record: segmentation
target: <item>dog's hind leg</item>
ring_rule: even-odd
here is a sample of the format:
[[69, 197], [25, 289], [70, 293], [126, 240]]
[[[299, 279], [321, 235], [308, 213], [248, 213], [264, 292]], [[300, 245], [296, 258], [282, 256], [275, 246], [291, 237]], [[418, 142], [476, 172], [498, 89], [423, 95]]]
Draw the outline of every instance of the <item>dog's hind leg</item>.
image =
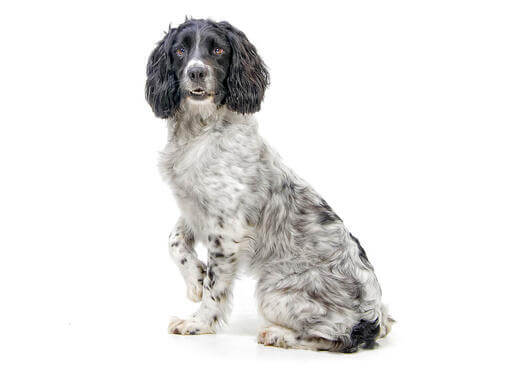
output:
[[333, 341], [321, 338], [303, 338], [297, 331], [281, 326], [275, 324], [271, 324], [262, 328], [259, 332], [257, 340], [259, 344], [283, 348], [287, 348], [311, 350], [333, 350], [338, 344]]
[[[380, 332], [380, 325], [378, 321], [368, 321], [353, 307], [348, 307], [349, 300], [344, 300], [345, 306], [341, 307], [332, 302], [328, 289], [324, 288], [328, 278], [314, 268], [309, 268], [305, 265], [300, 265], [298, 260], [291, 264], [286, 263], [285, 268], [272, 267], [272, 273], [264, 273], [257, 286], [257, 292], [260, 314], [273, 325], [262, 330], [259, 335], [259, 343], [282, 347], [321, 350], [341, 352], [354, 352], [360, 347], [371, 348]], [[336, 294], [342, 294], [339, 290]]]
[[331, 350], [334, 346], [338, 345], [333, 339], [339, 332], [337, 325], [327, 319], [329, 310], [313, 299], [308, 298], [304, 292], [297, 290], [281, 289], [272, 282], [263, 279], [258, 282], [257, 291], [260, 313], [269, 325], [261, 329], [258, 336], [258, 342], [265, 345], [287, 348], [292, 348], [316, 350]]

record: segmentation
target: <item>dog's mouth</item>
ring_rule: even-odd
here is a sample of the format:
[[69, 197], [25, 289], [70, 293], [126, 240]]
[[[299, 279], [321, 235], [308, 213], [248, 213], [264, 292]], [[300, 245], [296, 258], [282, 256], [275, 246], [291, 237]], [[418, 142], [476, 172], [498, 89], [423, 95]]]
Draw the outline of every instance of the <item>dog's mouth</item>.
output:
[[199, 100], [206, 99], [206, 98], [214, 95], [214, 94], [205, 90], [201, 88], [196, 88], [192, 90], [189, 90], [188, 92], [189, 96], [194, 99]]

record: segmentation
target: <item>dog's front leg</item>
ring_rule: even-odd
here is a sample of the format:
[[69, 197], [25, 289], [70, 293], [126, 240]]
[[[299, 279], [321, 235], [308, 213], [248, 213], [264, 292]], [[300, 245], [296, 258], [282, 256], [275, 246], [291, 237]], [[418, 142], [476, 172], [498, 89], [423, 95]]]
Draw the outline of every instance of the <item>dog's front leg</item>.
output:
[[171, 257], [178, 267], [187, 285], [187, 297], [194, 302], [200, 301], [202, 297], [203, 283], [206, 269], [204, 264], [198, 259], [194, 247], [195, 240], [193, 232], [186, 224], [182, 216], [178, 221], [173, 231], [169, 237], [169, 252]]
[[208, 235], [208, 252], [209, 260], [203, 286], [203, 296], [200, 308], [191, 319], [185, 320], [174, 318], [169, 325], [169, 333], [190, 335], [199, 334], [214, 333], [217, 327], [220, 323], [225, 322], [231, 308], [231, 296], [233, 284], [237, 270], [237, 263], [239, 247], [238, 241], [223, 234]]

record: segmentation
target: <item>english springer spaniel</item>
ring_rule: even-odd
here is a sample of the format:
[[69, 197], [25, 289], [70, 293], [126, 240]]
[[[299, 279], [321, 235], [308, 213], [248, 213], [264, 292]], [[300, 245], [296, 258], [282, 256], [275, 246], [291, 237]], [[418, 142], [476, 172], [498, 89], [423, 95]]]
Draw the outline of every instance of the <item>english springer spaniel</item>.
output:
[[[279, 157], [259, 135], [253, 114], [259, 110], [270, 79], [266, 66], [245, 34], [226, 22], [191, 19], [170, 30], [151, 53], [147, 67], [146, 98], [156, 116], [168, 120], [168, 143], [161, 154], [160, 171], [172, 190], [181, 211], [181, 216], [169, 238], [169, 250], [186, 283], [188, 299], [201, 303], [197, 312], [188, 319], [171, 319], [169, 333], [187, 335], [214, 333], [229, 315], [233, 282], [242, 266], [257, 278], [257, 295], [260, 313], [267, 323], [258, 335], [258, 343], [280, 347], [353, 352], [359, 347], [372, 348], [377, 340], [387, 334], [393, 321], [381, 301], [381, 290], [372, 266], [358, 239], [349, 232], [342, 220], [308, 184], [282, 163]], [[204, 243], [208, 250], [208, 265], [198, 260], [194, 247], [197, 241]]]

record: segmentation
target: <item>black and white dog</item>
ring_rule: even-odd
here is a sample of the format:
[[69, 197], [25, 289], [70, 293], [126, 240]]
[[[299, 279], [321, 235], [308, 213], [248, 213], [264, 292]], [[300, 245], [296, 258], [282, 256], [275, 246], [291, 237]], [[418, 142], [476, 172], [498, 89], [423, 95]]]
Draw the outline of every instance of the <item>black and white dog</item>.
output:
[[[187, 284], [187, 296], [194, 301], [202, 301], [199, 310], [187, 320], [173, 319], [169, 326], [169, 333], [190, 335], [212, 333], [225, 321], [230, 309], [232, 286], [239, 269], [245, 268], [258, 278], [257, 293], [260, 313], [268, 324], [259, 332], [258, 342], [283, 347], [352, 352], [361, 347], [369, 348], [389, 332], [392, 321], [381, 301], [381, 290], [372, 266], [360, 244], [326, 202], [304, 181], [282, 163], [279, 157], [258, 134], [256, 121], [251, 114], [259, 111], [269, 79], [268, 71], [256, 50], [243, 33], [226, 22], [217, 23], [209, 20], [186, 20], [183, 24], [170, 30], [150, 55], [147, 68], [146, 97], [156, 116], [167, 119], [169, 135], [160, 163], [161, 173], [172, 189], [181, 211], [181, 216], [169, 238], [170, 252]], [[208, 247], [208, 266], [198, 259], [193, 246], [198, 240]]]

